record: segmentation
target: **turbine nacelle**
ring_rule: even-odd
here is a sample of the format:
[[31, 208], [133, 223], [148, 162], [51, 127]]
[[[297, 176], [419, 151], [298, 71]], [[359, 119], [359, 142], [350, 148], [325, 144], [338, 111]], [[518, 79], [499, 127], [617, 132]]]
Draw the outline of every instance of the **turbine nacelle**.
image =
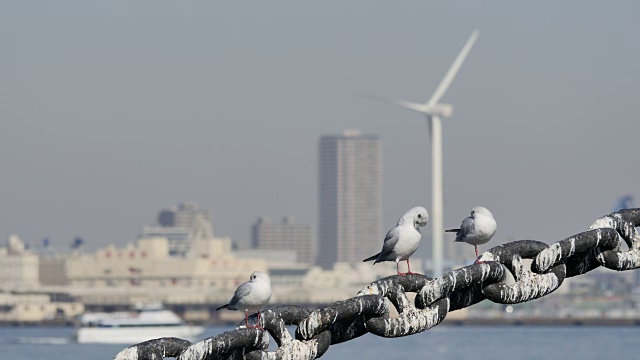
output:
[[428, 103], [418, 103], [409, 101], [401, 100], [389, 99], [373, 95], [367, 94], [361, 94], [363, 97], [382, 102], [394, 105], [421, 113], [428, 116], [432, 116], [435, 115], [443, 117], [451, 117], [453, 112], [453, 107], [451, 104], [439, 103], [431, 105]]
[[453, 112], [453, 106], [450, 104], [444, 104], [440, 103], [427, 107], [423, 110], [421, 112], [427, 115], [437, 115], [443, 117], [451, 117]]

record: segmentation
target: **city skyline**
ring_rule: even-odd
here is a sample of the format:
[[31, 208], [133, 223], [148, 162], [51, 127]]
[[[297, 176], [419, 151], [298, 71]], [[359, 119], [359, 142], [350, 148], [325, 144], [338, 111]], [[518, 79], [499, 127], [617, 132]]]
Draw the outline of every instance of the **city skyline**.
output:
[[[3, 177], [0, 189], [0, 237], [15, 233], [33, 246], [47, 236], [56, 247], [67, 246], [79, 235], [89, 248], [135, 241], [141, 224], [148, 223], [159, 208], [191, 199], [211, 211], [216, 234], [249, 241], [251, 221], [260, 214], [292, 214], [302, 223], [317, 224], [317, 136], [353, 127], [378, 136], [385, 145], [382, 229], [389, 229], [407, 207], [430, 204], [429, 142], [420, 116], [358, 98], [359, 92], [423, 102], [415, 94], [429, 94], [473, 28], [483, 33], [442, 102], [457, 104], [451, 121], [443, 121], [444, 199], [444, 227], [457, 226], [461, 215], [477, 204], [493, 210], [499, 225], [494, 241], [535, 238], [549, 243], [586, 229], [590, 220], [607, 213], [622, 194], [638, 195], [640, 168], [634, 165], [633, 148], [640, 130], [635, 103], [638, 96], [640, 48], [634, 38], [640, 29], [635, 3], [566, 2], [555, 4], [402, 3], [354, 2], [255, 4], [250, 10], [239, 4], [177, 3], [161, 2], [128, 4], [106, 3], [98, 7], [63, 1], [38, 6], [10, 1], [0, 3], [0, 44], [6, 51], [0, 65], [0, 157]], [[415, 256], [426, 257], [423, 245]]]

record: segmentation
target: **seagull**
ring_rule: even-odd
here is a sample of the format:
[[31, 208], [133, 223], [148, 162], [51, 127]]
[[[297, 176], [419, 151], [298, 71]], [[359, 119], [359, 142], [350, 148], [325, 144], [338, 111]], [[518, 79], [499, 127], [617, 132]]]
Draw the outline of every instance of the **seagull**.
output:
[[476, 206], [471, 211], [471, 215], [463, 220], [460, 229], [448, 229], [444, 232], [456, 232], [456, 237], [455, 242], [465, 242], [475, 246], [476, 259], [478, 256], [478, 250], [477, 246], [487, 243], [494, 235], [497, 229], [497, 224], [491, 212], [483, 206]]
[[[245, 322], [246, 328], [259, 328], [260, 330], [264, 330], [260, 325], [260, 309], [266, 305], [270, 300], [272, 293], [270, 277], [264, 273], [259, 271], [256, 271], [251, 274], [249, 281], [242, 284], [237, 288], [229, 303], [218, 308], [215, 310], [219, 310], [225, 308], [229, 310], [245, 310]], [[258, 315], [256, 326], [250, 326], [248, 320], [248, 313], [251, 309], [252, 312], [257, 311]]]
[[[420, 243], [422, 236], [419, 227], [425, 226], [428, 222], [429, 217], [427, 210], [423, 207], [419, 206], [411, 209], [404, 214], [398, 221], [396, 226], [389, 231], [386, 235], [381, 252], [362, 261], [365, 262], [375, 260], [374, 264], [386, 261], [395, 261], [397, 266], [397, 275], [404, 276], [408, 274], [414, 274], [410, 269], [409, 257], [415, 252]], [[401, 273], [399, 269], [399, 261], [407, 260], [408, 273]]]

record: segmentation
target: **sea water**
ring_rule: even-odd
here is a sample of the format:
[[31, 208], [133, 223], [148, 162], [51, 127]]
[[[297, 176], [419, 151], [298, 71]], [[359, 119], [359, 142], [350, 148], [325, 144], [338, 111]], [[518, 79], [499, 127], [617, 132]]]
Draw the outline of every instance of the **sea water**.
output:
[[[596, 359], [635, 358], [640, 351], [640, 327], [573, 326], [569, 327], [551, 326], [446, 326], [441, 325], [422, 333], [402, 338], [388, 339], [368, 334], [343, 344], [332, 345], [322, 359], [422, 359], [463, 360], [496, 359], [512, 360], [523, 359]], [[26, 327], [0, 327], [0, 359], [25, 360], [43, 359], [74, 360], [110, 359], [128, 345], [78, 344], [73, 340], [74, 329], [70, 327]], [[234, 329], [232, 327], [208, 327], [201, 339]]]

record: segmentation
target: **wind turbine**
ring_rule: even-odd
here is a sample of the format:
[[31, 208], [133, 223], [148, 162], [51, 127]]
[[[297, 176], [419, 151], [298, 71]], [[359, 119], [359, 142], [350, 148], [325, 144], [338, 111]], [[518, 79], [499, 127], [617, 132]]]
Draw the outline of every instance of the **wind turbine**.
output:
[[451, 117], [453, 110], [453, 105], [439, 102], [451, 84], [479, 35], [477, 29], [471, 35], [429, 100], [424, 103], [418, 103], [401, 100], [391, 100], [375, 96], [367, 96], [367, 97], [402, 107], [424, 114], [430, 130], [432, 150], [432, 205], [431, 214], [433, 234], [432, 241], [433, 276], [440, 276], [443, 272], [443, 186], [442, 153], [442, 130], [441, 117]]

